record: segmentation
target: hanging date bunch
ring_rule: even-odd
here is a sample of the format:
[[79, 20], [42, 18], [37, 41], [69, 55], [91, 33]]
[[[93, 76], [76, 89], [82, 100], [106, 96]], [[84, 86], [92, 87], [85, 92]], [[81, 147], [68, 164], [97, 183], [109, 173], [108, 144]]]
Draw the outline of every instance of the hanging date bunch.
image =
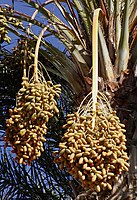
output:
[[122, 171], [128, 171], [129, 164], [128, 163], [128, 156], [126, 150], [126, 138], [124, 134], [125, 130], [125, 125], [121, 123], [115, 111], [113, 111], [107, 98], [104, 94], [98, 91], [98, 50], [97, 46], [98, 42], [98, 17], [100, 9], [96, 9], [93, 19], [93, 30], [92, 35], [93, 39], [92, 43], [92, 57], [93, 66], [92, 73], [92, 91], [85, 97], [76, 113], [68, 114], [67, 117], [66, 123], [63, 127], [66, 131], [59, 145], [59, 150], [54, 152], [53, 153], [55, 163], [58, 163], [61, 170], [64, 168], [72, 175], [73, 175], [76, 180], [80, 182], [85, 189], [90, 189], [93, 191], [100, 192], [107, 189], [111, 191], [114, 181], [117, 180]]
[[37, 56], [40, 38], [37, 43], [35, 55], [34, 68], [34, 75], [30, 79], [24, 76], [22, 79], [22, 87], [19, 91], [17, 95], [17, 104], [15, 108], [9, 110], [10, 114], [10, 119], [7, 119], [6, 123], [7, 125], [5, 141], [7, 145], [9, 142], [13, 149], [12, 152], [16, 154], [16, 159], [18, 163], [29, 164], [38, 157], [39, 157], [44, 150], [43, 144], [46, 140], [44, 137], [47, 131], [47, 124], [50, 118], [52, 118], [55, 114], [59, 113], [57, 106], [57, 98], [59, 98], [61, 91], [61, 84], [54, 85], [50, 79], [50, 81], [46, 81], [41, 73], [38, 69], [38, 63], [37, 59], [38, 55]]
[[24, 54], [27, 49], [27, 53], [26, 60], [27, 66], [29, 66], [33, 63], [33, 59], [35, 51], [35, 44], [36, 42], [32, 39], [29, 38], [29, 40], [24, 39], [18, 40], [18, 42], [17, 46], [13, 48], [14, 57], [15, 55], [13, 66], [15, 62], [18, 66], [19, 65], [23, 66], [24, 60]]
[[111, 190], [113, 182], [118, 178], [119, 174], [123, 171], [128, 171], [129, 164], [127, 163], [128, 157], [126, 151], [126, 139], [124, 134], [125, 130], [124, 124], [122, 124], [117, 116], [115, 110], [114, 112], [100, 93], [101, 97], [97, 99], [98, 101], [96, 108], [96, 112], [94, 128], [93, 127], [94, 114], [93, 110], [92, 101], [90, 101], [85, 105], [80, 107], [77, 113], [67, 115], [67, 122], [64, 126], [66, 131], [59, 145], [60, 149], [52, 154], [55, 156], [54, 161], [59, 164], [60, 169], [66, 168], [68, 172], [81, 182], [84, 188], [90, 188], [94, 191], [101, 192], [99, 191], [104, 190], [107, 188]]
[[48, 123], [49, 119], [59, 112], [57, 106], [56, 97], [58, 98], [61, 92], [60, 85], [53, 85], [52, 81], [47, 81], [40, 82], [39, 80], [35, 81], [28, 82], [28, 79], [24, 80], [24, 78], [22, 83], [23, 87], [19, 91], [17, 95], [17, 105], [14, 109], [10, 109], [10, 119], [7, 119], [7, 125], [6, 136], [5, 140], [10, 143], [14, 150], [12, 151], [17, 154], [16, 160], [20, 163], [27, 162], [28, 164], [32, 162], [31, 161], [36, 159], [36, 157], [40, 156], [42, 151], [44, 151], [42, 143], [46, 141], [44, 135], [46, 134], [47, 128], [46, 124]]
[[4, 9], [5, 8], [0, 7], [0, 43], [3, 43], [5, 41], [9, 43], [10, 43], [11, 38], [7, 35], [8, 33], [8, 29], [6, 28], [7, 24], [7, 19], [4, 15], [3, 13]]
[[[22, 23], [19, 19], [14, 18], [12, 14], [13, 14], [14, 11], [9, 7], [4, 7], [0, 6], [0, 43], [3, 43], [5, 40], [5, 42], [10, 43], [11, 39], [8, 35], [9, 30], [7, 30], [11, 27], [8, 25], [14, 25], [14, 27], [21, 28], [23, 28]], [[8, 16], [7, 13], [9, 14], [10, 12], [11, 17]]]

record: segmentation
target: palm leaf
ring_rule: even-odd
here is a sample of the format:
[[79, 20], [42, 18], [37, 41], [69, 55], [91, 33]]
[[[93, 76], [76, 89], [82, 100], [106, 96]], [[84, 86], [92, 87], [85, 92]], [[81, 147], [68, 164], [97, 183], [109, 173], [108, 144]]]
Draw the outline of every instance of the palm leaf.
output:
[[110, 58], [108, 49], [106, 43], [105, 39], [102, 32], [101, 27], [99, 27], [99, 48], [100, 46], [99, 51], [100, 60], [101, 62], [100, 61], [101, 66], [101, 70], [103, 78], [107, 79], [109, 82], [113, 82], [115, 77], [114, 76], [113, 66]]
[[115, 1], [114, 3], [114, 7], [115, 13], [114, 11], [115, 17], [114, 15], [115, 21], [115, 39], [116, 51], [118, 49], [120, 37], [121, 31], [121, 27], [120, 12], [120, 6], [119, 1]]
[[[84, 28], [85, 32], [86, 30], [86, 36], [88, 37], [88, 41], [89, 41], [91, 45], [91, 37], [92, 39], [91, 32], [91, 26], [92, 22], [91, 17], [91, 13], [90, 15], [91, 11], [89, 5], [86, 5], [88, 4], [84, 1], [81, 1], [81, 4], [79, 1], [75, 0], [73, 0], [75, 7], [80, 17], [81, 22], [82, 20], [81, 24], [83, 24]], [[83, 2], [83, 7], [82, 5]]]
[[75, 34], [74, 30], [69, 27], [60, 20], [60, 19], [47, 9], [42, 7], [42, 6], [38, 4], [33, 2], [33, 1], [24, 0], [25, 2], [29, 4], [35, 8], [39, 10], [39, 12], [43, 14], [54, 27], [57, 31], [58, 34], [62, 36], [62, 42], [64, 43], [68, 50], [71, 54], [72, 58], [73, 56], [75, 60], [76, 58], [80, 64], [82, 70], [87, 77], [88, 73], [89, 69], [85, 60], [84, 59], [84, 54], [88, 54], [83, 50], [83, 46], [82, 46], [80, 41], [76, 34]]
[[119, 44], [117, 55], [116, 62], [116, 68], [118, 72], [119, 75], [122, 72], [120, 71], [124, 71], [128, 68], [127, 67], [129, 56], [129, 46], [128, 42], [129, 36], [129, 32], [128, 28], [129, 22], [129, 0], [126, 0], [125, 3], [124, 15], [123, 20], [122, 28], [121, 33]]

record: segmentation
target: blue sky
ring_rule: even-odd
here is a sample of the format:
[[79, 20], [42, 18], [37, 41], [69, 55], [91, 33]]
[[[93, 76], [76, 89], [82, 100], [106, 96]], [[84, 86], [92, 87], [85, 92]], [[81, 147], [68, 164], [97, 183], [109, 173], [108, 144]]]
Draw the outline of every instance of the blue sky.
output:
[[[29, 15], [30, 17], [33, 13], [34, 11], [35, 10], [28, 5], [29, 4], [23, 3], [23, 2], [19, 0], [15, 0], [14, 3], [14, 9], [18, 11]], [[54, 45], [61, 50], [64, 49], [64, 46], [59, 42], [58, 41], [54, 36], [52, 36], [47, 38], [47, 41]], [[12, 40], [11, 39], [11, 43], [12, 44], [8, 45], [4, 43], [4, 46], [8, 49], [10, 50], [16, 45], [18, 37], [17, 38], [14, 34], [10, 33], [9, 32], [9, 36], [10, 36]], [[47, 8], [51, 10], [54, 10], [54, 14], [55, 12], [56, 14], [57, 15], [63, 20], [62, 16], [54, 5], [48, 5]], [[0, 0], [0, 4], [6, 4], [11, 6], [12, 4], [12, 0]], [[40, 32], [42, 30], [37, 27], [36, 29], [36, 26], [32, 26], [32, 29], [38, 36]], [[39, 0], [37, 1], [41, 4], [45, 2], [45, 0]], [[38, 15], [37, 14], [36, 19], [38, 16], [40, 20], [41, 17], [42, 22], [43, 20], [42, 16]], [[26, 26], [29, 24], [25, 22], [24, 21], [24, 26]]]

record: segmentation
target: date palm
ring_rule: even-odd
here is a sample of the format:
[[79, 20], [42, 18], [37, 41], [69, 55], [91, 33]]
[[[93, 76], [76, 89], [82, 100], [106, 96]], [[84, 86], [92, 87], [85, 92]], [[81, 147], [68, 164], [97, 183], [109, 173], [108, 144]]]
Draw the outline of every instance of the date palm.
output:
[[[135, 190], [134, 185], [136, 173], [136, 109], [136, 62], [137, 64], [136, 55], [137, 42], [136, 38], [137, 34], [136, 30], [137, 16], [136, 8], [137, 8], [136, 1], [130, 0], [121, 1], [113, 0], [88, 1], [86, 0], [65, 0], [67, 1], [52, 0], [46, 1], [42, 4], [37, 3], [37, 1], [29, 0], [23, 0], [23, 2], [33, 7], [36, 11], [32, 17], [7, 7], [0, 10], [0, 15], [6, 16], [6, 23], [1, 24], [6, 29], [12, 32], [21, 38], [25, 38], [27, 30], [23, 25], [19, 25], [12, 20], [13, 18], [28, 22], [39, 28], [39, 30], [44, 28], [48, 23], [47, 31], [43, 37], [41, 43], [40, 53], [55, 67], [53, 68], [47, 67], [47, 70], [55, 74], [66, 81], [75, 95], [74, 96], [78, 106], [81, 101], [91, 89], [92, 50], [92, 31], [93, 13], [96, 8], [101, 8], [102, 12], [100, 16], [99, 37], [99, 47], [98, 51], [99, 55], [99, 82], [100, 88], [109, 98], [114, 108], [117, 109], [117, 112], [120, 117], [122, 122], [126, 124], [126, 130], [127, 142], [130, 158], [130, 169], [128, 174], [122, 176], [116, 184], [120, 185], [118, 191], [115, 185], [111, 194], [105, 193], [101, 194], [100, 199], [133, 199]], [[68, 54], [65, 54], [54, 45], [52, 43], [52, 38], [48, 36], [53, 36], [64, 45], [64, 46]], [[29, 36], [31, 39], [38, 40], [38, 35], [35, 30], [29, 30]], [[54, 8], [54, 10], [48, 9], [50, 8]], [[37, 13], [39, 14], [37, 18]]]

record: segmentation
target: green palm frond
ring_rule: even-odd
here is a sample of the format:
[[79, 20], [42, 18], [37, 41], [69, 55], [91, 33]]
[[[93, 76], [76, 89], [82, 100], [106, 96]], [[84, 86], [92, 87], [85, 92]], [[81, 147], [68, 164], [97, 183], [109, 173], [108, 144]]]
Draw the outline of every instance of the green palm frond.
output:
[[124, 11], [122, 27], [121, 32], [119, 44], [117, 54], [116, 65], [117, 71], [118, 69], [118, 74], [120, 74], [120, 72], [126, 70], [127, 68], [129, 56], [129, 29], [128, 31], [129, 27], [128, 28], [129, 24], [129, 0], [126, 0], [125, 3], [125, 7]]
[[48, 171], [49, 170], [45, 169], [42, 170], [40, 166], [37, 162], [33, 163], [31, 167], [22, 166], [17, 164], [10, 155], [9, 156], [6, 152], [4, 153], [1, 152], [0, 167], [0, 185], [1, 193], [0, 191], [1, 198], [5, 199], [24, 198], [36, 199], [37, 198], [42, 199], [46, 198], [47, 199], [52, 199], [54, 200], [63, 199], [63, 193], [61, 192], [59, 187], [57, 183], [55, 181], [55, 185], [52, 184], [52, 180], [54, 183], [54, 179], [53, 181], [52, 176], [51, 174], [49, 179]]
[[[102, 76], [110, 82], [114, 81], [117, 76], [119, 76], [120, 72], [127, 69], [128, 63], [129, 48], [128, 41], [129, 43], [128, 29], [132, 30], [135, 25], [136, 17], [135, 6], [134, 8], [135, 2], [133, 1], [130, 2], [130, 11], [126, 12], [130, 1], [125, 1], [125, 3], [118, 1], [110, 1], [106, 3], [108, 7], [104, 8], [104, 2], [97, 3], [96, 1], [90, 2], [84, 0], [78, 1], [73, 0], [73, 1], [68, 0], [64, 2], [56, 0], [57, 1], [50, 1], [47, 3], [41, 5], [37, 3], [32, 0], [24, 0], [24, 2], [28, 4], [39, 11], [40, 14], [47, 19], [47, 23], [51, 24], [48, 31], [61, 41], [65, 46], [70, 54], [74, 65], [75, 71], [80, 71], [83, 79], [83, 84], [85, 81], [84, 77], [88, 77], [91, 66], [91, 46], [92, 14], [94, 9], [98, 6], [102, 8], [103, 12], [107, 12], [107, 14], [104, 18], [103, 23], [100, 28], [99, 35], [100, 46], [99, 51]], [[25, 21], [29, 22], [42, 28], [45, 26], [43, 23], [35, 19], [31, 19], [31, 16], [17, 12], [16, 10], [12, 12], [5, 12], [9, 17], [13, 17]], [[47, 5], [54, 4], [58, 9], [66, 21], [62, 21], [59, 16], [54, 13], [45, 7], [43, 7]], [[108, 34], [109, 40], [107, 43], [105, 38]], [[116, 19], [112, 23], [112, 15]], [[33, 33], [31, 31], [31, 37], [33, 37]], [[106, 28], [108, 25], [108, 33]], [[13, 29], [9, 27], [9, 30]], [[16, 33], [15, 29], [13, 33]], [[50, 52], [52, 56], [53, 52]], [[69, 84], [70, 82], [73, 80], [69, 80]], [[67, 8], [64, 6], [66, 4]], [[101, 18], [104, 16], [102, 14]], [[112, 29], [114, 31], [112, 34]], [[34, 37], [36, 38], [36, 34]]]
[[[137, 49], [137, 33], [136, 29], [137, 23], [137, 1], [131, 0], [111, 0], [107, 1], [103, 0], [99, 1], [77, 0], [68, 0], [64, 1], [54, 0], [45, 1], [45, 3], [41, 4], [33, 0], [22, 0], [24, 2], [35, 10], [37, 10], [38, 16], [42, 16], [42, 18], [33, 15], [33, 17], [23, 13], [13, 10], [9, 7], [1, 6], [0, 15], [6, 16], [6, 23], [2, 24], [3, 27], [16, 35], [20, 38], [25, 39], [28, 31], [21, 22], [30, 23], [36, 27], [39, 32], [48, 25], [49, 26], [45, 35], [42, 39], [39, 54], [39, 59], [41, 54], [50, 65], [43, 63], [43, 68], [47, 70], [66, 83], [70, 86], [63, 89], [64, 94], [70, 87], [73, 94], [72, 98], [77, 97], [78, 104], [91, 89], [92, 61], [92, 31], [93, 13], [96, 8], [101, 8], [102, 12], [99, 19], [99, 46], [98, 50], [99, 58], [99, 75], [103, 80], [103, 89], [109, 90], [109, 94], [117, 90], [121, 86], [122, 82], [131, 70], [135, 74], [137, 59], [136, 53]], [[54, 198], [50, 189], [46, 186], [51, 184], [51, 185], [55, 193], [55, 199], [58, 198], [57, 193], [63, 198], [60, 193], [60, 185], [65, 194], [69, 194], [71, 197], [71, 189], [68, 183], [70, 178], [65, 171], [61, 172], [57, 166], [53, 162], [51, 155], [52, 149], [57, 147], [59, 142], [57, 139], [61, 140], [61, 136], [62, 132], [57, 132], [52, 128], [47, 135], [48, 146], [45, 146], [45, 151], [40, 159], [31, 166], [29, 171], [24, 167], [19, 167], [12, 159], [6, 162], [3, 156], [0, 165], [4, 167], [2, 173], [6, 170], [7, 175], [1, 183], [2, 191], [6, 188], [11, 188], [12, 190], [12, 194], [14, 194], [11, 198], [16, 195], [27, 195], [21, 188], [25, 191], [27, 190], [26, 185], [12, 189], [11, 184], [15, 184], [19, 176], [22, 182], [28, 182], [27, 186], [30, 190], [30, 194], [36, 194], [36, 190], [43, 195], [43, 187], [46, 192], [47, 196], [39, 196], [42, 198], [48, 198], [51, 194], [51, 199]], [[38, 35], [37, 31], [30, 26], [29, 38], [36, 42]], [[66, 51], [65, 55], [62, 48], [60, 51], [57, 46], [52, 42], [53, 38], [62, 43]], [[116, 190], [116, 196], [112, 194], [110, 197], [122, 198], [122, 188], [119, 194]], [[14, 174], [9, 183], [7, 178]], [[49, 9], [54, 5], [55, 11]], [[23, 170], [23, 174], [17, 174]], [[57, 124], [55, 118], [53, 123]], [[16, 18], [17, 23], [13, 23]], [[67, 111], [64, 109], [63, 111], [67, 113]], [[48, 163], [52, 163], [50, 167]], [[8, 197], [11, 194], [7, 193]], [[53, 136], [50, 134], [54, 132]], [[56, 186], [52, 183], [54, 182]]]

